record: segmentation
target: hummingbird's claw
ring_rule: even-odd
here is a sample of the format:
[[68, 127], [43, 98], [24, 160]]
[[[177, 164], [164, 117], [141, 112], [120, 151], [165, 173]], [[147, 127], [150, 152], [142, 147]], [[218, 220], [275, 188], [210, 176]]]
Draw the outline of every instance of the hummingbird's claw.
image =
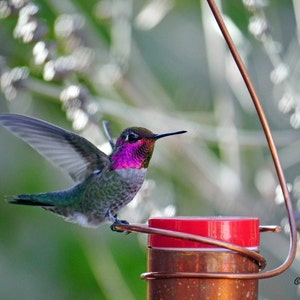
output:
[[[125, 220], [121, 220], [117, 218], [117, 214], [113, 216], [111, 213], [112, 212], [108, 209], [106, 213], [106, 217], [111, 221], [113, 222], [111, 226], [110, 227], [112, 231], [117, 232], [125, 232], [122, 230], [118, 230], [116, 227], [117, 225], [128, 224], [130, 223]], [[126, 232], [126, 234], [128, 234], [131, 232]]]
[[[121, 220], [117, 218], [117, 215], [115, 215], [115, 220], [111, 226], [110, 227], [112, 231], [117, 232], [125, 232], [122, 230], [120, 230], [116, 228], [118, 224], [119, 225], [126, 224], [128, 225], [130, 223], [125, 220]], [[126, 232], [124, 233], [128, 234], [131, 232]]]

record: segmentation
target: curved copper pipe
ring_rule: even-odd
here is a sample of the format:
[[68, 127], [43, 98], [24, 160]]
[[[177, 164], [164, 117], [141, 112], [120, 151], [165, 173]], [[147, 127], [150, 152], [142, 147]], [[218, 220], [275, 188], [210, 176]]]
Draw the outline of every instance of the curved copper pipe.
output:
[[278, 178], [283, 194], [289, 222], [290, 230], [290, 246], [288, 256], [282, 265], [272, 270], [260, 273], [259, 273], [257, 278], [266, 278], [275, 276], [283, 272], [291, 265], [295, 258], [297, 249], [297, 230], [292, 203], [284, 175], [273, 138], [265, 115], [258, 96], [242, 60], [227, 29], [227, 28], [217, 6], [213, 0], [207, 0], [213, 14], [226, 41], [229, 48], [239, 70], [243, 78], [250, 95], [254, 104], [267, 140], [268, 145], [270, 150]]
[[[266, 265], [266, 261], [264, 257], [257, 252], [246, 248], [229, 243], [210, 238], [200, 236], [171, 230], [161, 229], [150, 227], [146, 225], [136, 224], [120, 224], [122, 223], [114, 225], [116, 231], [135, 232], [160, 235], [169, 237], [176, 238], [209, 244], [234, 251], [242, 255], [252, 258], [259, 266], [260, 271], [264, 269]], [[278, 272], [278, 267], [277, 269], [269, 271], [257, 273], [219, 273], [199, 272], [195, 273], [191, 272], [174, 272], [170, 273], [160, 272], [149, 272], [141, 274], [141, 278], [146, 280], [164, 278], [207, 278], [248, 279], [256, 279], [272, 277], [284, 272], [282, 271]], [[273, 226], [260, 226], [260, 232], [280, 232], [280, 227], [275, 225]]]
[[256, 261], [259, 266], [260, 270], [264, 269], [266, 265], [266, 261], [264, 257], [257, 252], [248, 249], [244, 247], [221, 241], [211, 238], [180, 232], [171, 230], [161, 229], [150, 227], [145, 225], [123, 224], [114, 225], [116, 230], [131, 232], [137, 232], [151, 234], [155, 234], [169, 237], [176, 238], [193, 241], [212, 245], [228, 249], [234, 251], [251, 258]]

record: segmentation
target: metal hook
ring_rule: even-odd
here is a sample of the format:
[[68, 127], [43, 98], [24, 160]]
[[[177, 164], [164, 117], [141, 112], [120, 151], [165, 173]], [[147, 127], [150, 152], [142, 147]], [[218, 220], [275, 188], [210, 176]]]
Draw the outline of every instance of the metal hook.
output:
[[277, 151], [269, 126], [265, 115], [258, 96], [247, 71], [230, 35], [223, 19], [214, 0], [207, 0], [212, 12], [225, 39], [238, 68], [243, 78], [259, 117], [273, 160], [277, 175], [283, 194], [289, 221], [290, 231], [290, 247], [288, 256], [284, 263], [277, 268], [265, 272], [259, 273], [257, 278], [267, 278], [275, 276], [283, 272], [291, 265], [295, 258], [297, 249], [297, 231], [293, 208], [291, 199]]

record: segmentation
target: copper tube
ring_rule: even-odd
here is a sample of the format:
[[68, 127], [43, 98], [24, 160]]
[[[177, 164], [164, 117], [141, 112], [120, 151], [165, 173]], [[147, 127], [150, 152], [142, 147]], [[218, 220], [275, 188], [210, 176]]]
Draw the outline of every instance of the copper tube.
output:
[[270, 150], [278, 178], [284, 198], [289, 221], [290, 231], [290, 247], [288, 255], [284, 263], [279, 266], [279, 267], [272, 270], [260, 273], [260, 278], [267, 278], [278, 275], [286, 270], [293, 262], [295, 258], [297, 250], [297, 230], [293, 207], [289, 192], [276, 147], [265, 115], [258, 96], [247, 71], [241, 58], [229, 33], [221, 14], [214, 0], [207, 0], [207, 1], [225, 40], [239, 70], [247, 88], [257, 112], [259, 118], [266, 137], [267, 142]]
[[[226, 272], [222, 273], [208, 272], [177, 272], [173, 273], [167, 272], [151, 272], [143, 273], [141, 276], [142, 279], [150, 279], [178, 277], [203, 278], [212, 278], [251, 279], [256, 279], [267, 278], [272, 277], [278, 275], [284, 271], [283, 269], [279, 269], [277, 268], [273, 270], [262, 272], [266, 265], [266, 261], [265, 258], [255, 251], [252, 251], [246, 248], [204, 237], [185, 233], [162, 229], [152, 228], [146, 225], [136, 224], [119, 224], [115, 226], [116, 230], [127, 232], [136, 232], [150, 234], [155, 234], [178, 238], [212, 244], [221, 247], [243, 254], [245, 257], [250, 255], [251, 259], [256, 261], [259, 266], [259, 273], [232, 273]], [[270, 227], [275, 229], [280, 227], [275, 225]], [[279, 232], [276, 229], [275, 232]], [[266, 226], [262, 226], [263, 228]]]

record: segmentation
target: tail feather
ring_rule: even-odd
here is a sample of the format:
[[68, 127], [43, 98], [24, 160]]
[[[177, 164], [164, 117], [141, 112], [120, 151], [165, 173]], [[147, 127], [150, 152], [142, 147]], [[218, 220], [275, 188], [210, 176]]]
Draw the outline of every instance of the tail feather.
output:
[[6, 199], [7, 202], [11, 204], [25, 205], [34, 206], [42, 206], [49, 207], [54, 206], [53, 204], [48, 201], [39, 199], [39, 196], [41, 195], [27, 194], [20, 194], [22, 195], [13, 196], [11, 200], [10, 199]]

